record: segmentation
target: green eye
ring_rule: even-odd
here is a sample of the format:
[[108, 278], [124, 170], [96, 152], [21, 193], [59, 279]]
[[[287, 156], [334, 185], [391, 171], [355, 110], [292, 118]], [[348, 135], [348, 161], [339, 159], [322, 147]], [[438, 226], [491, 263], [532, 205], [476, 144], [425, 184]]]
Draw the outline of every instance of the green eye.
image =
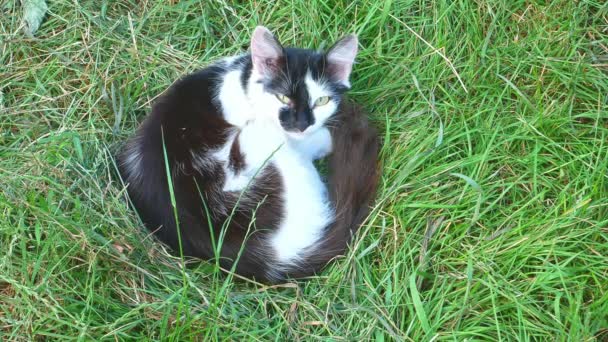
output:
[[277, 99], [283, 103], [285, 104], [289, 104], [291, 102], [289, 98], [287, 96], [280, 94], [276, 94]]
[[321, 106], [325, 105], [329, 102], [330, 98], [329, 96], [325, 96], [318, 98], [315, 102], [315, 106]]

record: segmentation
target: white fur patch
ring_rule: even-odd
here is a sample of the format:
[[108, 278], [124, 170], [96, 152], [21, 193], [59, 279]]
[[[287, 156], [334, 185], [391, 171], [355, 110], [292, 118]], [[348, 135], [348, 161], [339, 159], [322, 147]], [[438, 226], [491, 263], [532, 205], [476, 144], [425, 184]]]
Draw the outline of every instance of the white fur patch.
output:
[[253, 113], [252, 108], [244, 91], [240, 80], [242, 71], [239, 69], [228, 71], [224, 76], [222, 84], [219, 88], [217, 95], [222, 107], [223, 115], [226, 121], [231, 124], [238, 127], [243, 127], [247, 121], [253, 119]]
[[125, 157], [122, 164], [125, 168], [128, 177], [132, 180], [138, 180], [141, 176], [142, 171], [141, 168], [142, 154], [139, 148], [140, 144], [136, 140], [128, 146], [125, 152]]
[[248, 96], [251, 107], [256, 114], [257, 117], [263, 117], [271, 121], [278, 127], [282, 129], [279, 117], [280, 109], [286, 106], [276, 98], [276, 96], [265, 91], [263, 84], [258, 82], [262, 77], [253, 70], [248, 84]]
[[264, 165], [265, 162], [272, 157], [275, 152], [286, 142], [286, 137], [281, 128], [276, 126], [272, 121], [262, 117], [248, 123], [241, 131], [239, 135], [239, 146], [242, 153], [244, 154], [247, 166], [248, 167], [258, 168]]
[[230, 56], [222, 58], [221, 61], [223, 63], [227, 66], [225, 67], [231, 67], [235, 60], [236, 60], [241, 56], [237, 55], [235, 56]]
[[333, 213], [328, 200], [326, 188], [312, 162], [299, 157], [297, 153], [289, 148], [280, 151], [275, 160], [275, 164], [281, 174], [284, 186], [284, 217], [279, 228], [273, 235], [270, 241], [280, 263], [286, 266], [291, 264], [295, 264], [299, 261], [306, 249], [318, 242], [322, 237], [323, 230], [332, 221]]
[[324, 105], [315, 107], [314, 105], [316, 100], [321, 97], [333, 95], [331, 91], [325, 87], [325, 85], [314, 80], [310, 72], [306, 73], [305, 81], [310, 99], [310, 105], [313, 110], [313, 114], [315, 118], [315, 123], [311, 126], [307, 128], [306, 132], [312, 132], [320, 128], [326, 122], [328, 118], [336, 112], [338, 105], [333, 99]]
[[300, 134], [296, 136], [289, 135], [289, 142], [293, 149], [302, 155], [306, 160], [315, 160], [320, 159], [328, 155], [332, 150], [332, 141], [330, 132], [326, 127], [322, 127], [309, 134], [305, 135]]
[[228, 167], [229, 161], [229, 156], [231, 148], [237, 133], [236, 131], [230, 133], [228, 138], [225, 144], [221, 148], [217, 150], [212, 153], [213, 158], [219, 162], [223, 165], [223, 170], [225, 174], [225, 179], [222, 190], [226, 192], [239, 191], [245, 188], [248, 182], [243, 179], [239, 177]]
[[239, 145], [240, 151], [244, 157], [245, 168], [236, 173], [228, 167], [229, 161], [229, 154], [235, 139], [237, 135], [236, 132], [232, 133], [224, 146], [213, 154], [215, 158], [224, 164], [225, 180], [223, 191], [241, 191], [245, 189], [253, 177], [260, 173], [263, 167], [269, 164], [273, 158], [274, 154], [285, 144], [286, 138], [282, 131], [271, 122], [263, 118], [250, 121], [238, 132]]

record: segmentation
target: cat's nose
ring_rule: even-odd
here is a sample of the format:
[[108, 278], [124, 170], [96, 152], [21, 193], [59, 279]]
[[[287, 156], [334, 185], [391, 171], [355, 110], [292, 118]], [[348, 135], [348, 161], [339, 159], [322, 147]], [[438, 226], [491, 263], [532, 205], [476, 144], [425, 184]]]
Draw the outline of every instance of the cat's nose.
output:
[[304, 132], [310, 125], [310, 122], [306, 120], [298, 120], [296, 123], [296, 127], [300, 132]]
[[310, 126], [314, 123], [314, 118], [312, 114], [308, 111], [300, 111], [296, 114], [295, 119], [295, 123], [294, 128], [301, 132], [303, 132]]

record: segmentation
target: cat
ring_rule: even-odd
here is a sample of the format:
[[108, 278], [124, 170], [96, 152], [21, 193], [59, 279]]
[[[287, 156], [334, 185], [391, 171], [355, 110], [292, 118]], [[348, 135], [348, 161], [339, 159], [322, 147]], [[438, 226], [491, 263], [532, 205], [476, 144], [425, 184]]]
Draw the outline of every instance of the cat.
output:
[[[359, 107], [345, 100], [344, 94], [350, 87], [349, 77], [359, 47], [356, 35], [346, 35], [324, 53], [302, 48], [284, 48], [267, 28], [259, 25], [252, 34], [250, 53], [223, 59], [174, 83], [154, 104], [152, 110], [118, 154], [118, 168], [132, 203], [146, 226], [163, 242], [184, 255], [207, 259], [217, 258], [222, 268], [234, 269], [236, 273], [259, 281], [272, 283], [315, 274], [332, 259], [344, 251], [352, 235], [368, 214], [377, 186], [378, 136]], [[328, 156], [329, 179], [326, 185], [312, 162]]]

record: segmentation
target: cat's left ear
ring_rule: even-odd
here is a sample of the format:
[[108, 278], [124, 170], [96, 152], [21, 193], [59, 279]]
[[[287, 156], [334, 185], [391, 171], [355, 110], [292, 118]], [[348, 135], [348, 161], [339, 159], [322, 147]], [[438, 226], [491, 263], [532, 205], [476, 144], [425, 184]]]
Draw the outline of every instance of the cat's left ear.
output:
[[253, 67], [261, 76], [270, 76], [279, 70], [284, 57], [284, 53], [283, 48], [279, 42], [267, 28], [263, 26], [257, 26], [253, 33], [251, 43], [251, 52]]
[[357, 54], [358, 46], [358, 40], [356, 35], [352, 34], [344, 37], [337, 42], [330, 48], [326, 54], [326, 58], [328, 63], [328, 72], [334, 79], [348, 87], [350, 87], [349, 78], [355, 58]]

